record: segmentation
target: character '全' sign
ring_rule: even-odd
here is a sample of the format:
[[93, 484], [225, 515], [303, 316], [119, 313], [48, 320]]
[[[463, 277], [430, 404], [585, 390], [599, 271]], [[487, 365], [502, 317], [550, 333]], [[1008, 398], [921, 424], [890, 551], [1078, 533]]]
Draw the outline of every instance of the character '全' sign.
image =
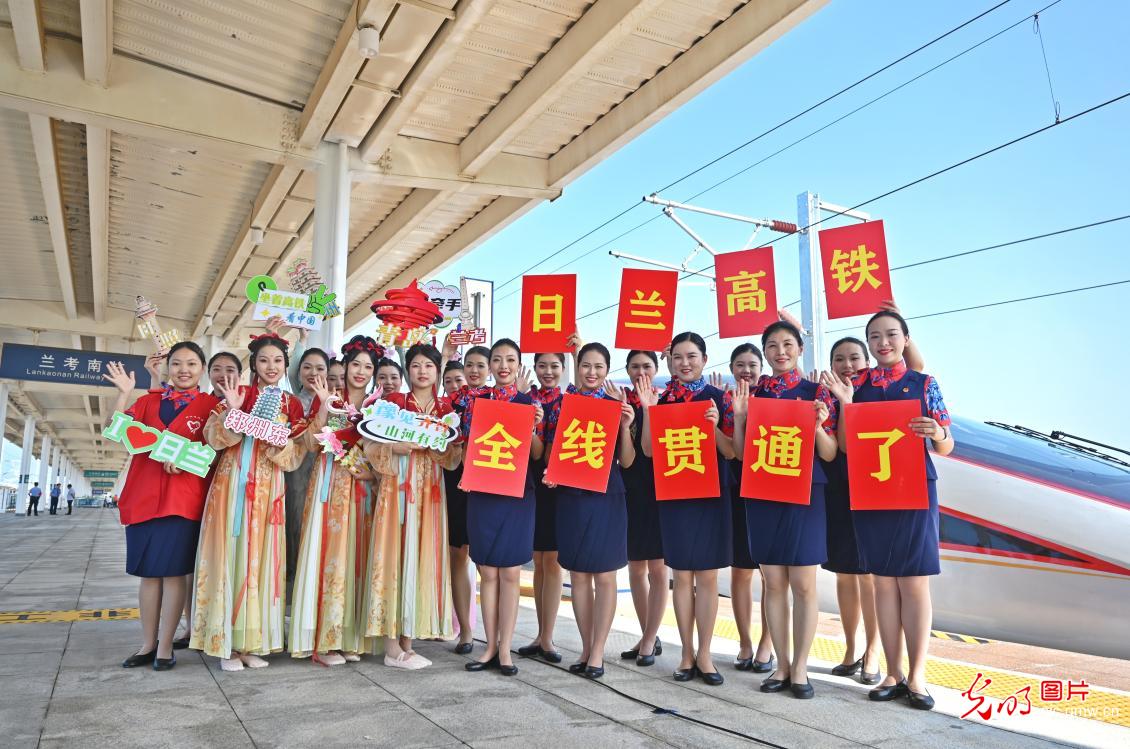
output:
[[719, 496], [719, 472], [716, 448], [715, 427], [704, 415], [712, 404], [711, 400], [659, 405], [649, 409], [648, 416], [650, 421], [653, 469], [657, 500], [673, 500]]
[[929, 507], [924, 440], [913, 433], [909, 426], [911, 420], [922, 415], [922, 404], [916, 400], [895, 400], [875, 403], [847, 404], [844, 408], [849, 484], [850, 505], [852, 510], [921, 510]]
[[606, 492], [615, 455], [621, 410], [619, 401], [566, 393], [563, 398], [556, 434], [546, 472], [546, 480], [557, 484], [598, 492]]
[[753, 500], [764, 500], [808, 505], [810, 501], [815, 435], [815, 423], [812, 401], [763, 398], [751, 398], [748, 407], [741, 487], [741, 496]]
[[462, 486], [467, 490], [521, 498], [524, 493], [535, 413], [534, 406], [482, 398], [475, 402], [474, 415], [467, 441]]

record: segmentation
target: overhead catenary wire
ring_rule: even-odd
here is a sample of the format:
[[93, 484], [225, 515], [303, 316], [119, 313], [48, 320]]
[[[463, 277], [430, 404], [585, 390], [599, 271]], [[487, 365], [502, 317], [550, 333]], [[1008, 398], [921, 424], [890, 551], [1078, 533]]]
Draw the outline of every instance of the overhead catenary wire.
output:
[[[786, 125], [824, 105], [889, 69], [905, 61], [1010, 2], [1012, 0], [1003, 0], [998, 3], [863, 77], [761, 133], [680, 177], [667, 185], [654, 192], [658, 193], [671, 188], [727, 157], [737, 152]], [[639, 207], [640, 202], [633, 202], [630, 206], [558, 249], [496, 287], [496, 292], [512, 283], [544, 263]]]

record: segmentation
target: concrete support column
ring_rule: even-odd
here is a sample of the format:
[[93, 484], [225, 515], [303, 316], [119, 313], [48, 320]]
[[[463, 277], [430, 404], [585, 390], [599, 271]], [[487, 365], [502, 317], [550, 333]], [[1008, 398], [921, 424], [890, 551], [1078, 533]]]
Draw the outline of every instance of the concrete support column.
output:
[[348, 269], [348, 241], [351, 181], [348, 148], [344, 143], [322, 145], [323, 160], [317, 171], [314, 217], [313, 265], [326, 281], [328, 291], [337, 295], [337, 303], [343, 314], [323, 322], [322, 330], [310, 333], [309, 346], [338, 352], [344, 341], [345, 286]]
[[33, 454], [36, 420], [34, 416], [28, 415], [25, 418], [24, 430], [21, 453], [20, 474], [17, 492], [16, 513], [21, 514], [26, 512], [28, 505], [28, 494], [31, 484], [30, 473]]

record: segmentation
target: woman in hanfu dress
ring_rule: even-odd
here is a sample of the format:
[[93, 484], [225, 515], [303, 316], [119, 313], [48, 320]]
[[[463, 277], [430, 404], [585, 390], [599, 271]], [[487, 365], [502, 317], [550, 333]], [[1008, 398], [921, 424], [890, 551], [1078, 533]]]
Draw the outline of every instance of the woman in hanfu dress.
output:
[[[447, 508], [443, 470], [452, 470], [461, 458], [461, 447], [453, 440], [440, 450], [405, 442], [374, 442], [365, 440], [365, 453], [375, 473], [382, 477], [374, 512], [366, 582], [363, 626], [365, 637], [383, 638], [384, 665], [416, 671], [432, 663], [412, 649], [412, 639], [451, 639], [453, 633]], [[434, 346], [419, 343], [408, 350], [405, 359], [410, 392], [385, 394], [383, 398], [403, 410], [441, 418], [454, 412], [448, 400], [438, 396], [437, 383], [440, 374], [441, 354]]]
[[[235, 378], [227, 377], [218, 389], [224, 400], [209, 418], [205, 427], [208, 444], [221, 453], [205, 505], [196, 562], [192, 631], [190, 647], [221, 658], [221, 668], [227, 672], [268, 666], [260, 656], [283, 650], [284, 616], [286, 605], [284, 471], [293, 470], [306, 454], [300, 438], [307, 425], [299, 400], [277, 388], [288, 367], [287, 342], [271, 333], [254, 337], [249, 347], [252, 359], [252, 385], [240, 386]], [[252, 411], [262, 395], [265, 403], [278, 404], [277, 422], [288, 425], [288, 439], [282, 447], [227, 429], [224, 419], [230, 409]]]
[[[331, 403], [340, 399], [331, 393], [324, 377], [316, 377], [312, 385], [315, 394], [310, 413], [310, 426], [305, 435], [307, 449], [323, 451], [316, 460], [310, 478], [303, 519], [300, 548], [296, 561], [288, 647], [293, 657], [310, 657], [328, 667], [358, 660], [365, 649], [362, 627], [363, 575], [366, 564], [368, 516], [371, 511], [371, 474], [365, 465], [356, 428], [340, 413], [331, 412]], [[373, 384], [380, 348], [371, 337], [356, 336], [342, 347], [345, 370], [344, 408], [361, 408]]]

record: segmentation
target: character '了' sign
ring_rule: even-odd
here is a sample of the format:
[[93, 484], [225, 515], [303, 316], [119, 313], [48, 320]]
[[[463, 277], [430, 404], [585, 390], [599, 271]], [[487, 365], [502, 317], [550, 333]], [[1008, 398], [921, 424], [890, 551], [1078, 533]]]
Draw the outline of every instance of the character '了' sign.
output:
[[829, 319], [833, 319], [873, 313], [884, 300], [893, 299], [883, 225], [881, 220], [819, 231], [819, 241]]
[[843, 425], [846, 436], [850, 505], [852, 510], [923, 510], [929, 508], [929, 494], [927, 482], [926, 449], [922, 439], [914, 438], [909, 426], [911, 420], [922, 415], [923, 405], [917, 400], [894, 400], [884, 402], [847, 404], [844, 408]]
[[888, 482], [891, 478], [891, 447], [897, 442], [907, 435], [901, 430], [896, 428], [885, 432], [865, 432], [857, 434], [860, 440], [886, 440], [878, 446], [878, 470], [871, 472], [871, 476], [880, 482]]

